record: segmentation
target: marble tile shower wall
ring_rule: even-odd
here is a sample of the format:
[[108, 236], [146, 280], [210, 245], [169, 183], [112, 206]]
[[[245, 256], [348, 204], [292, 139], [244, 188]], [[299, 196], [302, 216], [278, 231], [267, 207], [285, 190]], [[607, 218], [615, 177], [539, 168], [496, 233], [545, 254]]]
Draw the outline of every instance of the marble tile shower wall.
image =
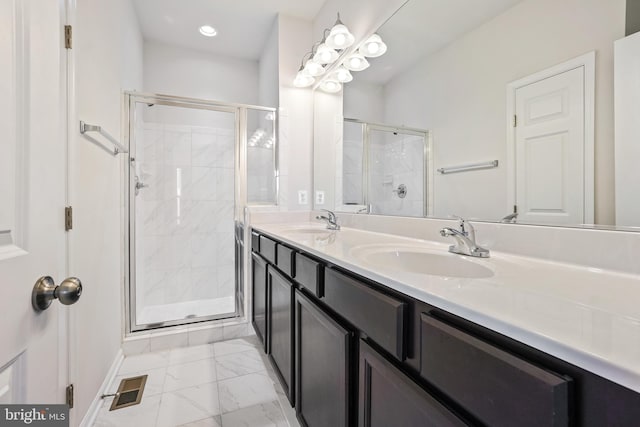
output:
[[145, 123], [141, 141], [137, 142], [136, 173], [147, 187], [141, 189], [136, 201], [136, 233], [137, 295], [138, 309], [146, 306], [228, 296], [234, 293], [233, 274], [234, 169], [234, 130], [214, 128]]
[[[399, 138], [395, 135], [392, 142], [383, 140], [377, 141], [372, 138], [370, 145], [369, 180], [370, 180], [369, 199], [374, 213], [389, 215], [416, 216], [423, 217], [425, 180], [424, 176], [424, 141], [422, 137], [409, 135], [404, 135]], [[401, 183], [407, 187], [406, 198], [400, 198], [395, 191]]]

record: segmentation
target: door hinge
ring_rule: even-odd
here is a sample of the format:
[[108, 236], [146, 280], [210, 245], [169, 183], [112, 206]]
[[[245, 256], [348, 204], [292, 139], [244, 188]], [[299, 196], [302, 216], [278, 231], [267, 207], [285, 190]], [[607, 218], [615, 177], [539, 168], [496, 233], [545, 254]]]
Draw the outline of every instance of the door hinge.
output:
[[73, 213], [72, 208], [72, 206], [65, 207], [65, 231], [67, 231], [72, 230], [73, 226]]
[[516, 214], [518, 213], [517, 205], [514, 205], [513, 208], [513, 213]]
[[513, 118], [513, 127], [517, 127], [517, 123], [518, 123], [517, 119], [517, 115], [514, 115]]
[[65, 25], [64, 28], [64, 34], [65, 48], [68, 49], [72, 49], [72, 26], [70, 25]]
[[73, 408], [74, 406], [74, 386], [73, 384], [69, 384], [66, 388], [66, 404], [70, 407], [68, 408]]

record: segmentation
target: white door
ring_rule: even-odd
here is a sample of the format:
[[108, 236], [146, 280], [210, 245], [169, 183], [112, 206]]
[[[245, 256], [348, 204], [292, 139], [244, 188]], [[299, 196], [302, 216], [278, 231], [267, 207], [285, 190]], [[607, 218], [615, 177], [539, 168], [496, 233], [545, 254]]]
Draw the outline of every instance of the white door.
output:
[[39, 313], [32, 308], [32, 289], [39, 276], [52, 276], [58, 285], [65, 277], [66, 259], [66, 241], [64, 224], [66, 152], [65, 133], [66, 124], [65, 70], [63, 56], [63, 3], [56, 1], [20, 0], [0, 0], [0, 256], [0, 371], [0, 404], [13, 403], [45, 404], [64, 403], [67, 371], [66, 307], [54, 301], [48, 309]]
[[579, 224], [585, 221], [584, 214], [585, 192], [584, 182], [585, 130], [585, 79], [583, 67], [578, 67], [516, 89], [515, 97], [515, 109], [517, 120], [515, 131], [515, 202], [518, 214], [517, 222], [544, 224]]

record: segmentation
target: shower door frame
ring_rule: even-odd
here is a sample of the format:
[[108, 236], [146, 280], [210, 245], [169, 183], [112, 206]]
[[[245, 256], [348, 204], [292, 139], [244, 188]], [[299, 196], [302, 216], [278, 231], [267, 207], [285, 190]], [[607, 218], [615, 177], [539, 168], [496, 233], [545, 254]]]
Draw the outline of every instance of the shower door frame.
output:
[[363, 141], [362, 154], [362, 198], [364, 205], [370, 208], [369, 187], [369, 173], [370, 135], [371, 131], [393, 132], [422, 137], [424, 142], [423, 151], [423, 177], [424, 181], [423, 190], [423, 217], [432, 216], [434, 199], [433, 186], [434, 179], [433, 168], [433, 154], [431, 133], [429, 130], [369, 122], [358, 119], [348, 118], [344, 118], [343, 122], [360, 124], [362, 127], [362, 137]]
[[[244, 298], [243, 307], [239, 307], [239, 284], [234, 280], [234, 312], [138, 325], [136, 319], [136, 279], [135, 275], [136, 257], [135, 183], [131, 171], [135, 164], [135, 152], [131, 151], [135, 120], [135, 103], [140, 102], [150, 104], [232, 113], [235, 118], [234, 129], [235, 133], [234, 152], [234, 224], [242, 223], [245, 230], [244, 208], [248, 205], [247, 194], [247, 110], [258, 110], [274, 113], [274, 146], [273, 153], [275, 180], [275, 206], [279, 200], [278, 129], [278, 120], [276, 108], [183, 97], [170, 95], [142, 93], [125, 91], [123, 102], [123, 132], [125, 145], [129, 150], [128, 160], [124, 168], [124, 183], [123, 202], [125, 219], [124, 242], [124, 314], [125, 336], [157, 329], [241, 317], [247, 313], [247, 305], [251, 302]], [[246, 296], [246, 288], [241, 291]], [[245, 271], [245, 286], [247, 281]]]

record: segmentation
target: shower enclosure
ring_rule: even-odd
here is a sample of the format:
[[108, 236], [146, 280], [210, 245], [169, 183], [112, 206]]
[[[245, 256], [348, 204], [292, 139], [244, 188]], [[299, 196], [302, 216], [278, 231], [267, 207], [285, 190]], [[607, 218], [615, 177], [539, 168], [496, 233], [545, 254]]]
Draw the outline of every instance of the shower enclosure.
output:
[[129, 332], [239, 316], [244, 310], [242, 262], [244, 233], [243, 209], [248, 203], [273, 204], [277, 198], [275, 127], [275, 110], [267, 108], [217, 103], [184, 98], [128, 93], [125, 100], [128, 108], [130, 163], [127, 173], [129, 218], [128, 321]]
[[428, 131], [403, 127], [369, 123], [354, 119], [344, 119], [342, 155], [342, 171], [343, 181], [342, 196], [344, 205], [358, 207], [360, 211], [377, 214], [423, 217], [429, 214], [433, 206], [432, 199], [431, 179], [432, 169], [430, 165], [431, 156], [429, 135]]

